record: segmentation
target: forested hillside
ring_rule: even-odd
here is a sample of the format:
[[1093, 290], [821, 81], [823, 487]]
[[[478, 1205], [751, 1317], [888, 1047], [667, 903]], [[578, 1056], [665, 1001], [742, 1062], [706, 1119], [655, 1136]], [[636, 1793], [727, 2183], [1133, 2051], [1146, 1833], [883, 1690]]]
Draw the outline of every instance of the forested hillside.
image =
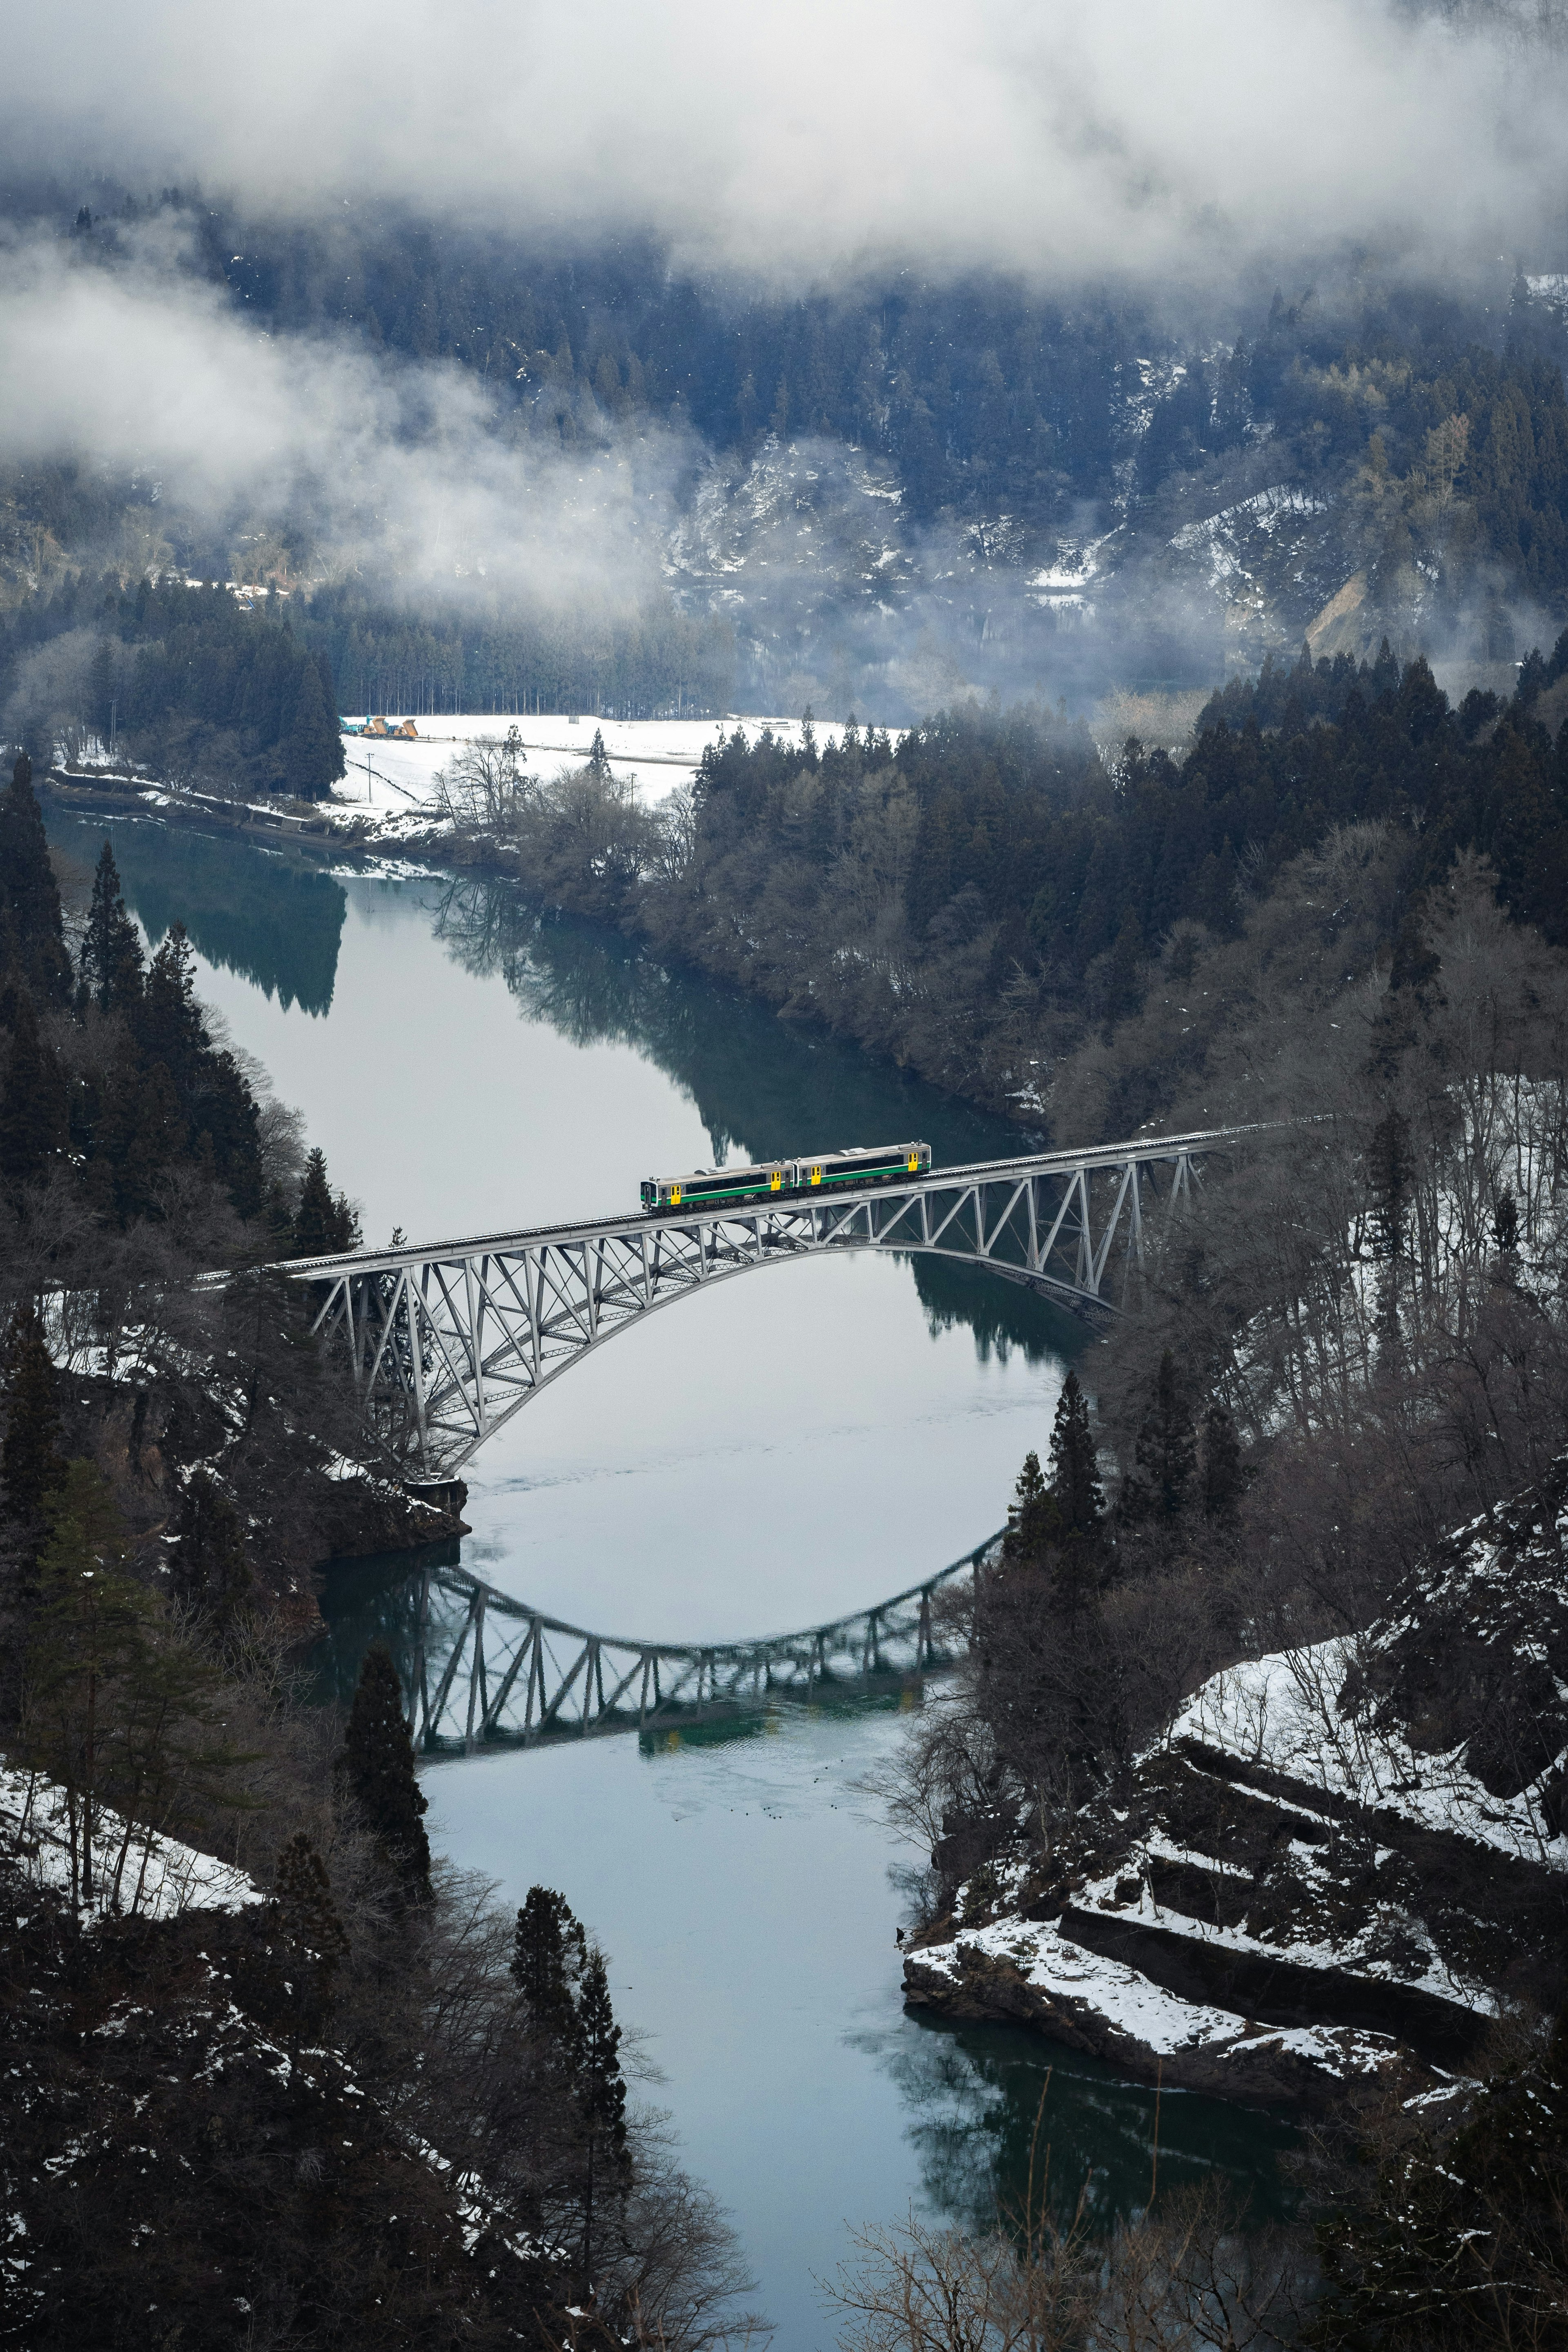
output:
[[85, 745], [124, 750], [167, 781], [196, 784], [231, 798], [274, 792], [312, 801], [326, 796], [345, 772], [331, 663], [296, 639], [286, 609], [266, 595], [254, 607], [216, 586], [68, 573], [51, 593], [34, 595], [0, 618], [0, 677], [7, 681], [14, 737], [45, 767], [62, 751], [68, 762]]
[[[1316, 279], [1230, 306], [1222, 329], [1129, 293], [1049, 299], [995, 273], [926, 283], [914, 275], [789, 299], [682, 276], [652, 241], [564, 250], [367, 207], [313, 221], [254, 218], [216, 197], [20, 188], [10, 201], [19, 229], [46, 238], [68, 283], [115, 286], [177, 249], [181, 287], [201, 286], [225, 317], [364, 371], [360, 397], [400, 413], [397, 467], [432, 468], [416, 497], [363, 474], [364, 455], [330, 416], [302, 473], [226, 492], [81, 457], [0, 468], [0, 583], [13, 599], [80, 569], [128, 580], [160, 571], [290, 588], [296, 630], [329, 660], [338, 708], [795, 711], [805, 702], [907, 722], [971, 685], [1091, 702], [1111, 688], [1191, 689], [1314, 636], [1314, 653], [1371, 655], [1384, 633], [1399, 653], [1484, 670], [1568, 622], [1568, 335], [1557, 279], [1508, 274], [1461, 299], [1326, 263]], [[444, 452], [455, 430], [467, 446], [468, 512], [446, 547]], [[544, 554], [516, 581], [517, 548], [538, 530]]]
[[[1453, 711], [1424, 661], [1302, 659], [1212, 698], [1184, 761], [1130, 741], [1108, 768], [1085, 730], [1043, 711], [957, 709], [890, 740], [856, 728], [826, 751], [736, 731], [706, 754], [695, 788], [650, 811], [638, 805], [599, 757], [552, 785], [527, 777], [503, 744], [459, 755], [451, 772], [449, 847], [510, 864], [543, 902], [624, 922], [663, 951], [754, 992], [789, 1015], [819, 1019], [947, 1086], [1074, 1141], [1125, 1133], [1161, 1113], [1204, 1064], [1225, 1015], [1191, 985], [1198, 960], [1238, 940], [1290, 864], [1338, 827], [1376, 825], [1387, 842], [1388, 898], [1377, 930], [1356, 946], [1364, 970], [1409, 963], [1405, 914], [1465, 850], [1490, 859], [1505, 905], [1560, 940], [1568, 898], [1567, 636], [1549, 658], [1531, 656], [1508, 705], [1477, 692]], [[1182, 1016], [1146, 1049], [1136, 1023], [1180, 998]]]
[[[0, 802], [0, 1293], [15, 1426], [16, 1387], [40, 1376], [45, 1347], [56, 1363], [46, 1434], [105, 1468], [141, 1571], [166, 1577], [169, 1547], [190, 1560], [195, 1590], [213, 1561], [237, 1594], [264, 1598], [303, 1628], [316, 1621], [307, 1569], [329, 1549], [407, 1540], [408, 1510], [371, 1461], [352, 1407], [325, 1377], [300, 1322], [305, 1305], [258, 1268], [294, 1251], [347, 1246], [355, 1231], [352, 1208], [330, 1185], [321, 1152], [306, 1152], [298, 1117], [272, 1098], [263, 1073], [214, 1035], [195, 993], [191, 945], [177, 920], [147, 961], [106, 843], [93, 874], [68, 873], [70, 930], [24, 754]], [[228, 1268], [227, 1286], [194, 1290], [197, 1273]], [[26, 1510], [44, 1514], [42, 1487]]]
[[[190, 943], [175, 920], [149, 962], [106, 842], [90, 877], [65, 867], [65, 904], [23, 753], [0, 803], [0, 2221], [8, 2247], [0, 2341], [25, 2347], [212, 2346], [356, 2344], [512, 2344], [597, 2298], [580, 2344], [644, 2340], [696, 2351], [726, 2338], [744, 2278], [722, 2216], [628, 2100], [604, 1959], [560, 1895], [540, 1887], [512, 1920], [432, 1861], [395, 1668], [373, 1649], [344, 1724], [314, 1700], [298, 1663], [320, 1622], [313, 1572], [324, 1558], [443, 1537], [454, 1519], [402, 1494], [309, 1331], [310, 1298], [266, 1270], [279, 1256], [344, 1249], [359, 1238], [354, 1213], [256, 1066], [224, 1044], [195, 995]], [[224, 622], [233, 606], [179, 593], [159, 617]], [[183, 643], [216, 663], [222, 628], [195, 626]]]

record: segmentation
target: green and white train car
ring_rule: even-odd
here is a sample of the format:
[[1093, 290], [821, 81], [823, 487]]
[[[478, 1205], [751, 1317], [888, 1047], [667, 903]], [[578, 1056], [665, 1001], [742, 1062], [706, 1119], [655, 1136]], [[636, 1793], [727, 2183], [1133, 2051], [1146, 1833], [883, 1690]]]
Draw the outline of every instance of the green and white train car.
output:
[[928, 1172], [931, 1165], [931, 1148], [921, 1140], [879, 1147], [858, 1147], [797, 1159], [645, 1180], [640, 1186], [641, 1207], [649, 1213], [702, 1207], [729, 1208], [777, 1197], [795, 1198], [816, 1192], [842, 1191], [879, 1184]]

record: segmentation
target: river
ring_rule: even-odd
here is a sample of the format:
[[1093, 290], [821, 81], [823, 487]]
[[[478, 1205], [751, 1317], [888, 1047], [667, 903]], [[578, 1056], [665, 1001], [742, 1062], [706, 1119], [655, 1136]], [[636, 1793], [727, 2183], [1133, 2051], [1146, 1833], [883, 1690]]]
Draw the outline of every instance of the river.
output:
[[[776, 1709], [747, 1724], [434, 1761], [425, 1769], [434, 1843], [517, 1904], [535, 1880], [557, 1886], [607, 1948], [616, 2007], [663, 2077], [641, 2095], [670, 2111], [689, 2166], [732, 2210], [781, 2352], [811, 2352], [834, 2341], [817, 2283], [850, 2257], [849, 2228], [921, 2210], [982, 2221], [1019, 2188], [1043, 2084], [1053, 2179], [1110, 2218], [1147, 2194], [1154, 2098], [1105, 2067], [1005, 2028], [941, 2029], [905, 2014], [900, 1996], [898, 1852], [862, 1784], [890, 1755], [905, 1721], [895, 1699]], [[922, 1137], [941, 1163], [1019, 1149], [1018, 1132], [841, 1044], [650, 961], [614, 934], [531, 917], [508, 888], [419, 875], [332, 876], [237, 838], [50, 814], [50, 838], [85, 866], [111, 832], [128, 902], [154, 942], [177, 915], [198, 951], [198, 990], [323, 1147], [371, 1241], [500, 1230], [626, 1208], [643, 1175], [847, 1143]], [[1024, 1452], [1044, 1449], [1065, 1363], [1083, 1334], [1043, 1301], [965, 1270], [868, 1255], [775, 1267], [650, 1318], [542, 1392], [472, 1463], [462, 1564], [511, 1594], [596, 1632], [699, 1642], [783, 1631], [875, 1602], [958, 1556], [1000, 1523]], [[1159, 2116], [1160, 2175], [1166, 2183], [1217, 2167], [1272, 2207], [1283, 2125], [1184, 2095], [1166, 2095]], [[340, 1673], [349, 1674], [397, 1564], [332, 1570], [326, 1600]]]

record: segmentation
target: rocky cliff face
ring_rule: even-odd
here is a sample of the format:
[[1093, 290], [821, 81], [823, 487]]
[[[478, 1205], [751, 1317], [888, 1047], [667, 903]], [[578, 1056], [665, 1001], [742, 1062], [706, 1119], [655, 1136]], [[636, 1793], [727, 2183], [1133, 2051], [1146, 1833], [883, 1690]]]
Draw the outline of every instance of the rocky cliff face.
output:
[[1406, 2067], [1436, 2074], [1460, 2069], [1500, 2005], [1561, 1998], [1568, 1862], [1568, 1458], [1534, 1488], [1451, 1538], [1402, 1588], [1385, 1619], [1363, 1634], [1243, 1662], [1203, 1685], [1121, 1786], [1084, 1812], [1064, 1851], [979, 1873], [960, 1892], [954, 1916], [931, 1929], [906, 1958], [907, 1999], [942, 2014], [1022, 2021], [1139, 2072], [1226, 2095], [1307, 2102]]

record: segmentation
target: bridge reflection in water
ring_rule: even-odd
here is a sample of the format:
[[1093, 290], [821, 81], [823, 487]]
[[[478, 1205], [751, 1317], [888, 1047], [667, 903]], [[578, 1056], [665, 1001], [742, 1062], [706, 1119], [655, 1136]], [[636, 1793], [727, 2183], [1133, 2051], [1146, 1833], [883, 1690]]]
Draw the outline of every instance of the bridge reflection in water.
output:
[[914, 1586], [844, 1618], [784, 1633], [723, 1643], [684, 1644], [597, 1633], [547, 1614], [483, 1581], [458, 1564], [455, 1547], [428, 1550], [414, 1570], [388, 1576], [385, 1562], [341, 1570], [328, 1606], [331, 1677], [345, 1696], [371, 1640], [385, 1640], [400, 1674], [416, 1745], [435, 1754], [546, 1743], [622, 1731], [654, 1733], [756, 1713], [783, 1699], [810, 1702], [894, 1693], [953, 1663], [954, 1635], [935, 1603], [940, 1591], [973, 1572], [1001, 1541], [999, 1532]]

